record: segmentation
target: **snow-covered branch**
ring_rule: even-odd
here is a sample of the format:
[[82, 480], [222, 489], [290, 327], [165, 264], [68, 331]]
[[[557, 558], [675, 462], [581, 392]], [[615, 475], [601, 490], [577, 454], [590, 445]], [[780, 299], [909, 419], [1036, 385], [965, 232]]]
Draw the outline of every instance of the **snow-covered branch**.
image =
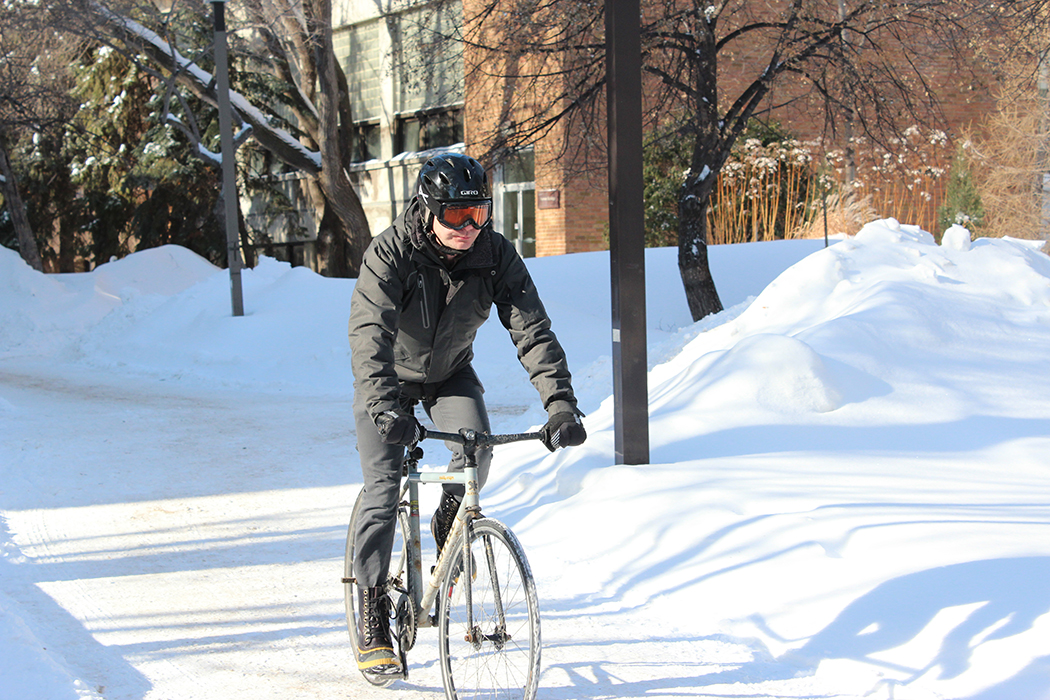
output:
[[[199, 98], [216, 107], [218, 103], [213, 75], [183, 56], [173, 47], [150, 29], [97, 3], [92, 3], [93, 8], [121, 42], [141, 53], [175, 75], [179, 83], [193, 91]], [[272, 125], [264, 113], [249, 102], [243, 95], [231, 90], [230, 97], [234, 112], [233, 118], [236, 124], [250, 126], [251, 134], [264, 147], [288, 165], [301, 171], [316, 174], [322, 170], [320, 154], [307, 148], [288, 132]], [[248, 136], [242, 127], [240, 134], [242, 140]]]

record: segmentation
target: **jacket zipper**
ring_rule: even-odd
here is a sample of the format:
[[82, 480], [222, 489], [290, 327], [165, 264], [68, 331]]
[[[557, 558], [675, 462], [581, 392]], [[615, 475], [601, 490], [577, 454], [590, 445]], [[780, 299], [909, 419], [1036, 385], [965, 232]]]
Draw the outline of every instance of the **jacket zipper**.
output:
[[426, 330], [430, 328], [430, 323], [426, 289], [424, 283], [423, 276], [421, 273], [417, 279], [417, 286], [420, 291], [421, 297], [420, 301], [423, 326]]

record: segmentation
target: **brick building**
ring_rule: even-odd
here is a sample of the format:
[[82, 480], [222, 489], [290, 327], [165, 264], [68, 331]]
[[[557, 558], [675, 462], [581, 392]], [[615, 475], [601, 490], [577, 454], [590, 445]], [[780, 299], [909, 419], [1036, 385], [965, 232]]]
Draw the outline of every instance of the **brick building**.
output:
[[[462, 44], [428, 42], [434, 35], [462, 25], [461, 3], [416, 4], [384, 14], [373, 1], [347, 0], [333, 4], [333, 38], [336, 55], [347, 74], [355, 122], [353, 175], [374, 234], [388, 226], [410, 197], [418, 167], [437, 149], [472, 153], [471, 145], [486, 118], [484, 109], [465, 87]], [[550, 161], [550, 138], [489, 167], [494, 189], [494, 226], [515, 243], [522, 256], [549, 255], [604, 249], [608, 205], [605, 177], [570, 181]]]
[[[492, 102], [498, 90], [466, 84], [464, 65], [472, 59], [457, 41], [435, 41], [437, 35], [454, 33], [463, 23], [463, 2], [411, 3], [384, 10], [371, 0], [336, 0], [333, 9], [334, 44], [337, 58], [347, 72], [355, 123], [353, 174], [374, 234], [386, 227], [407, 202], [420, 164], [435, 150], [457, 150], [473, 154], [480, 152], [479, 141], [500, 117], [498, 104]], [[494, 226], [515, 243], [522, 255], [548, 255], [606, 249], [608, 202], [605, 174], [570, 178], [551, 157], [561, 134], [556, 129], [545, 139], [495, 165], [488, 163], [494, 187]], [[947, 132], [970, 124], [990, 107], [989, 86], [958, 70], [948, 56], [927, 66], [929, 83], [941, 86]], [[823, 125], [814, 123], [812, 106], [800, 101], [776, 115], [794, 133], [804, 137], [818, 136]], [[739, 54], [722, 61], [722, 85], [730, 91], [744, 76], [753, 75], [756, 57]], [[778, 89], [781, 97], [790, 92], [790, 85]]]

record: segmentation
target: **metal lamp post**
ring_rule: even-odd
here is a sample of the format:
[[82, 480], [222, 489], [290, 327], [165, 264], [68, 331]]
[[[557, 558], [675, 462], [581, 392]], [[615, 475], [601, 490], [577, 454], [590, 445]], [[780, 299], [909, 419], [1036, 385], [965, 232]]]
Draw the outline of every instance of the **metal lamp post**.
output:
[[644, 223], [642, 160], [642, 114], [640, 16], [640, 0], [605, 0], [608, 109], [610, 223], [610, 244], [614, 381], [614, 416], [615, 460], [617, 464], [645, 464], [649, 462], [649, 428], [647, 372]]
[[238, 236], [237, 196], [235, 174], [235, 154], [229, 84], [228, 57], [224, 10], [226, 0], [212, 0], [214, 18], [214, 44], [216, 83], [219, 111], [221, 161], [222, 173], [222, 190], [228, 262], [230, 272], [232, 311], [234, 316], [244, 316], [241, 274], [241, 261]]

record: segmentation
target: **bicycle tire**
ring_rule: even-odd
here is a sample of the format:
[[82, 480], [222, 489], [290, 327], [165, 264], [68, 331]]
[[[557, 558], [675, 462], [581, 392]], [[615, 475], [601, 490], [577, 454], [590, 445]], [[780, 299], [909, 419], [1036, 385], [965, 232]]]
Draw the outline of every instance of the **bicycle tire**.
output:
[[[473, 637], [467, 619], [467, 579], [459, 574], [463, 570], [462, 535], [450, 544], [458, 554], [446, 574], [441, 588], [438, 635], [441, 669], [448, 700], [471, 700], [478, 698], [534, 700], [538, 686], [540, 667], [540, 626], [538, 598], [532, 573], [520, 543], [511, 531], [498, 521], [485, 518], [472, 522], [470, 538], [475, 575], [469, 584], [474, 626]], [[503, 608], [504, 626], [502, 630], [496, 605], [497, 591]]]
[[[363, 491], [358, 497], [355, 503], [348, 528], [344, 560], [344, 601], [347, 625], [356, 663], [357, 637], [357, 585], [353, 566], [355, 551], [355, 539], [359, 514], [363, 497]], [[410, 541], [408, 515], [405, 507], [399, 506], [397, 510], [397, 521], [388, 577], [386, 581], [388, 588], [404, 588], [404, 583], [407, 579], [407, 569], [409, 562], [408, 542]], [[361, 671], [368, 683], [381, 687], [389, 686], [397, 678]]]

